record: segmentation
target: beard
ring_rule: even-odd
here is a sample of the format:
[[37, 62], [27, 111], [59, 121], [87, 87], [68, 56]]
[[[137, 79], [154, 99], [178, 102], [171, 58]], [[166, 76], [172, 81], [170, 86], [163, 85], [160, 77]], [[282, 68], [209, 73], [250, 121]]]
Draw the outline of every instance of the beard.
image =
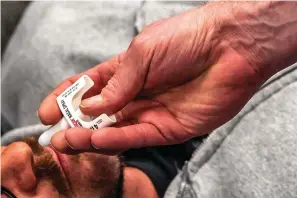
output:
[[45, 179], [51, 182], [52, 184], [57, 190], [60, 194], [66, 196], [67, 198], [71, 194], [70, 189], [70, 187], [66, 179], [63, 175], [61, 168], [53, 158], [51, 154], [50, 153], [45, 151], [43, 147], [38, 143], [38, 137], [29, 137], [24, 140], [24, 142], [28, 144], [32, 150], [34, 158], [33, 157], [34, 161], [32, 167], [37, 180]]
[[[107, 157], [97, 154], [85, 153], [74, 155], [69, 156], [74, 165], [77, 164], [79, 168], [79, 163], [87, 163], [92, 164], [94, 170], [96, 170], [98, 175], [94, 175], [88, 178], [86, 182], [85, 181], [81, 181], [76, 184], [75, 189], [73, 189], [73, 183], [70, 178], [65, 178], [64, 174], [62, 169], [53, 158], [52, 154], [46, 151], [43, 147], [39, 145], [38, 141], [38, 137], [28, 137], [23, 141], [28, 144], [32, 150], [34, 162], [32, 163], [32, 167], [36, 177], [36, 179], [44, 179], [50, 181], [60, 194], [69, 197], [80, 197], [79, 193], [75, 192], [78, 188], [83, 188], [83, 184], [87, 182], [88, 191], [93, 192], [91, 191], [97, 192], [96, 197], [117, 198], [122, 197], [123, 175], [123, 167], [122, 158], [116, 157], [119, 164], [111, 166], [110, 162], [108, 162]], [[98, 189], [100, 190], [98, 193]]]

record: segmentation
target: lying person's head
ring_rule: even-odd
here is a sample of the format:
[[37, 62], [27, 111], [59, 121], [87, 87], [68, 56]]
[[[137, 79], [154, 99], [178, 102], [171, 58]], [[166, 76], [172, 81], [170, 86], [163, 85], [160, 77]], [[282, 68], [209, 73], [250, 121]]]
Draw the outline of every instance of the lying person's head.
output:
[[[106, 198], [121, 197], [123, 192], [123, 170], [122, 165], [118, 156], [109, 156], [91, 153], [85, 153], [77, 155], [66, 155], [57, 153], [50, 147], [40, 147], [36, 138], [30, 138], [23, 142], [15, 142], [5, 147], [1, 147], [1, 185], [8, 189], [18, 197], [26, 198], [27, 197], [49, 197], [53, 198], [58, 197], [91, 197]], [[127, 193], [126, 197], [132, 197]], [[151, 195], [155, 196], [155, 192]]]

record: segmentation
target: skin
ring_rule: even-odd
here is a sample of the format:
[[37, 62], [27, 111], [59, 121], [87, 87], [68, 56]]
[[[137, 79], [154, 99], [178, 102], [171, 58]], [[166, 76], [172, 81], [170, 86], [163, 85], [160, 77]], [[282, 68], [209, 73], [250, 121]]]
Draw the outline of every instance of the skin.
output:
[[[44, 198], [67, 197], [96, 197], [103, 198], [109, 195], [119, 177], [119, 159], [115, 156], [109, 156], [91, 153], [86, 153], [79, 155], [65, 155], [55, 152], [51, 147], [45, 147], [43, 151], [38, 154], [32, 151], [32, 149], [27, 143], [21, 142], [16, 142], [5, 147], [1, 147], [1, 184], [7, 188], [18, 197], [27, 198], [32, 197], [36, 198], [40, 197]], [[125, 167], [123, 171], [124, 176], [123, 191], [123, 198], [139, 197], [156, 198], [158, 197], [153, 185], [149, 178], [141, 171], [135, 168]], [[39, 168], [41, 172], [47, 172], [53, 169], [48, 166], [41, 168], [37, 163], [47, 154], [51, 155], [56, 165], [61, 168], [62, 172], [53, 171], [45, 177], [38, 176], [37, 169]], [[62, 187], [64, 182], [66, 187]], [[66, 194], [66, 189], [70, 190]], [[60, 174], [59, 178], [56, 174]], [[6, 198], [2, 194], [1, 197]], [[54, 184], [56, 181], [57, 185]]]
[[[52, 138], [51, 144], [59, 151], [64, 153], [71, 151], [82, 152], [86, 151], [111, 154], [117, 153], [130, 148], [181, 143], [193, 137], [208, 133], [228, 121], [236, 115], [265, 81], [274, 74], [297, 61], [296, 55], [297, 47], [297, 2], [212, 2], [201, 8], [192, 10], [173, 17], [156, 22], [146, 27], [131, 43], [127, 50], [104, 63], [97, 66], [83, 73], [88, 75], [95, 81], [95, 85], [85, 97], [80, 106], [81, 111], [85, 114], [97, 116], [103, 113], [111, 114], [116, 113], [118, 121], [121, 125], [93, 131], [81, 128], [74, 128], [62, 131]], [[62, 117], [56, 102], [56, 97], [79, 78], [83, 74], [79, 74], [62, 82], [42, 103], [39, 109], [39, 117], [44, 124], [55, 124]]]

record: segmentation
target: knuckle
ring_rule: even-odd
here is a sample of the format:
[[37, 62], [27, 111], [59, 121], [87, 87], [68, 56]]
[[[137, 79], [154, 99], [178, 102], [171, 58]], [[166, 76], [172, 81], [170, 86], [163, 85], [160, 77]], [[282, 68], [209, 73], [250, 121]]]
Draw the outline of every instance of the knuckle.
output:
[[111, 99], [115, 96], [116, 92], [121, 91], [119, 90], [120, 84], [119, 79], [115, 76], [113, 76], [108, 82], [106, 86], [102, 91], [102, 93], [105, 97], [106, 95], [108, 99]]
[[138, 124], [136, 125], [135, 126], [135, 130], [138, 135], [138, 143], [137, 147], [146, 146], [150, 145], [149, 144], [148, 139], [149, 139], [148, 135], [147, 130], [146, 130], [141, 126], [143, 125]]
[[154, 22], [146, 26], [142, 29], [141, 33], [144, 33], [149, 31], [155, 26], [156, 22]]
[[108, 101], [109, 104], [113, 104], [113, 105], [109, 107], [112, 112], [116, 110], [120, 107], [124, 105], [126, 96], [127, 96], [127, 90], [122, 86], [120, 81], [118, 77], [115, 74], [108, 82], [107, 86], [104, 88], [103, 89], [101, 93], [104, 101]]
[[166, 20], [165, 19], [161, 19], [159, 20], [154, 22], [144, 27], [141, 32], [147, 32], [153, 30], [153, 29], [158, 27], [159, 25], [164, 24], [162, 23]]
[[153, 58], [157, 47], [160, 43], [159, 37], [155, 35], [152, 33], [146, 34], [148, 33], [145, 33], [138, 35], [131, 43], [128, 50], [131, 55], [131, 56], [136, 57], [134, 61], [135, 62], [136, 61], [137, 62], [136, 65], [140, 65], [143, 68], [147, 68], [151, 62]]
[[151, 43], [149, 38], [150, 37], [146, 35], [148, 34], [141, 34], [137, 36], [132, 40], [132, 41], [129, 48], [133, 48], [139, 50], [140, 52], [142, 51], [146, 51], [150, 49], [151, 47]]

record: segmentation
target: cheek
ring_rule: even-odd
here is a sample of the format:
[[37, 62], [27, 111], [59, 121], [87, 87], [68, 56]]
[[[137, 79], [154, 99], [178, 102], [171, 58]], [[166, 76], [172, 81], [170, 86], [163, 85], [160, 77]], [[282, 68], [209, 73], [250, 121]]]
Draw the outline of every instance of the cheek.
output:
[[[78, 194], [82, 195], [82, 194], [86, 197], [91, 197], [98, 196], [98, 194], [104, 195], [108, 191], [113, 187], [117, 180], [119, 173], [119, 160], [117, 157], [113, 157], [105, 156], [97, 154], [89, 154], [85, 153], [81, 155], [79, 161], [72, 161], [71, 165], [72, 171], [68, 173], [69, 178], [72, 188], [74, 185], [73, 191]], [[74, 188], [78, 186], [80, 188]]]

